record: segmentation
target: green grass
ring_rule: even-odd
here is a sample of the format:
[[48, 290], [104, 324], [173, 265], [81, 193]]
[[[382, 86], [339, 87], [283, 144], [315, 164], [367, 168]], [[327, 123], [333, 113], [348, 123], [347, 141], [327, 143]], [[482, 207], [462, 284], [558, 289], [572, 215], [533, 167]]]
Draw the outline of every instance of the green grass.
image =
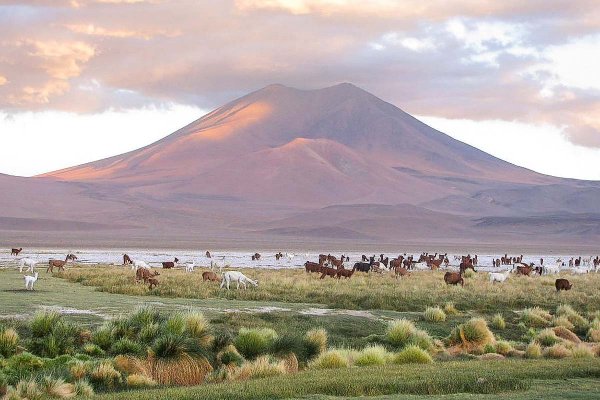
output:
[[[314, 395], [349, 397], [394, 395], [386, 398], [396, 398], [400, 395], [417, 394], [421, 395], [464, 394], [502, 393], [503, 398], [507, 398], [506, 391], [517, 397], [527, 394], [533, 380], [542, 377], [550, 381], [578, 378], [600, 378], [600, 360], [584, 361], [579, 360], [559, 361], [548, 360], [536, 361], [483, 362], [463, 361], [421, 365], [407, 364], [399, 366], [369, 367], [329, 370], [327, 374], [322, 371], [307, 371], [296, 374], [271, 378], [185, 388], [154, 389], [146, 391], [117, 393], [99, 397], [103, 399], [131, 399], [135, 400], [168, 398], [173, 400], [195, 398], [234, 399], [270, 399], [303, 398]], [[591, 384], [591, 391], [600, 386]]]

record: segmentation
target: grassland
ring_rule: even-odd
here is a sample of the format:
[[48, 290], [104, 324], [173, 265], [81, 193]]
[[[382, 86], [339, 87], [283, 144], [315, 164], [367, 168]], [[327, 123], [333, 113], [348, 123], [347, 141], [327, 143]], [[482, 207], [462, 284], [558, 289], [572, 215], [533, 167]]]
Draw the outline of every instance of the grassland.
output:
[[[223, 290], [214, 282], [202, 282], [200, 270], [190, 275], [178, 270], [161, 271], [159, 288], [150, 291], [146, 286], [134, 283], [132, 270], [115, 267], [72, 267], [66, 272], [52, 276], [42, 272], [34, 293], [24, 291], [21, 275], [11, 270], [0, 270], [0, 317], [17, 320], [49, 306], [68, 314], [65, 318], [94, 329], [107, 320], [129, 312], [141, 305], [150, 305], [167, 313], [184, 310], [201, 311], [206, 316], [215, 337], [224, 334], [234, 337], [243, 328], [272, 328], [282, 337], [290, 337], [317, 327], [325, 328], [329, 334], [329, 347], [360, 349], [373, 344], [383, 344], [388, 321], [396, 319], [408, 319], [440, 343], [449, 336], [455, 327], [475, 317], [486, 319], [497, 341], [508, 341], [516, 350], [516, 355], [501, 361], [482, 361], [474, 354], [451, 355], [437, 349], [434, 364], [422, 365], [411, 364], [345, 368], [334, 370], [314, 370], [303, 366], [297, 374], [195, 386], [122, 391], [97, 395], [109, 399], [160, 399], [213, 398], [217, 399], [292, 398], [328, 399], [367, 397], [380, 399], [449, 398], [573, 399], [596, 398], [600, 388], [600, 352], [594, 343], [585, 343], [590, 350], [583, 359], [571, 354], [560, 360], [545, 358], [532, 360], [524, 359], [522, 349], [546, 327], [534, 327], [524, 319], [524, 308], [539, 307], [553, 314], [546, 324], [551, 327], [558, 322], [557, 308], [567, 303], [585, 322], [585, 327], [600, 325], [594, 322], [600, 308], [600, 275], [566, 276], [575, 285], [572, 291], [557, 294], [554, 289], [554, 277], [512, 277], [503, 285], [492, 285], [487, 280], [487, 274], [477, 274], [466, 279], [465, 288], [444, 285], [441, 272], [414, 273], [408, 278], [397, 280], [390, 276], [357, 274], [350, 280], [319, 279], [302, 271], [249, 269], [245, 274], [259, 280], [259, 287], [246, 290]], [[423, 313], [427, 307], [443, 306], [451, 301], [459, 313], [448, 313], [444, 319], [426, 318]], [[505, 326], [497, 327], [490, 322], [500, 313]], [[579, 340], [587, 341], [585, 330], [579, 330]], [[569, 350], [579, 348], [577, 344], [567, 342]], [[566, 315], [560, 323], [568, 324]]]
[[111, 267], [99, 268], [72, 268], [61, 276], [67, 279], [85, 285], [97, 287], [99, 291], [139, 296], [150, 295], [166, 298], [217, 299], [287, 303], [313, 303], [341, 309], [410, 311], [423, 311], [426, 307], [453, 302], [458, 309], [478, 311], [483, 313], [502, 312], [535, 306], [552, 309], [565, 302], [582, 312], [600, 310], [600, 274], [572, 275], [567, 277], [574, 285], [574, 290], [557, 294], [554, 287], [554, 282], [557, 276], [525, 277], [512, 276], [505, 284], [491, 284], [485, 272], [466, 279], [464, 288], [457, 286], [447, 286], [443, 280], [443, 272], [417, 272], [406, 278], [396, 280], [389, 275], [355, 273], [350, 280], [329, 278], [320, 280], [318, 274], [307, 274], [301, 270], [275, 270], [251, 269], [244, 271], [247, 275], [259, 281], [259, 287], [246, 290], [221, 290], [216, 282], [202, 282], [201, 270], [189, 275], [180, 270], [161, 270], [160, 286], [150, 292], [145, 286], [134, 283], [129, 269]]

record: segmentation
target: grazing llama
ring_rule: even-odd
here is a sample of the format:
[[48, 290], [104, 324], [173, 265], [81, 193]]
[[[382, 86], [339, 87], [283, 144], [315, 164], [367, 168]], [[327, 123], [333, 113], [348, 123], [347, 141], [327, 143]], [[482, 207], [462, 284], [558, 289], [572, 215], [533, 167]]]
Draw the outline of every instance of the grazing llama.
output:
[[189, 263], [185, 263], [185, 271], [190, 273], [194, 271], [195, 263], [193, 262], [187, 262]]
[[133, 270], [137, 270], [141, 268], [148, 269], [148, 270], [152, 268], [145, 262], [141, 260], [132, 259], [131, 269]]
[[226, 284], [226, 286], [229, 291], [231, 282], [236, 282], [236, 288], [239, 290], [240, 282], [245, 290], [247, 287], [247, 283], [249, 283], [256, 287], [258, 286], [258, 282], [251, 279], [247, 277], [242, 273], [238, 271], [228, 271], [223, 274], [223, 276], [220, 288], [223, 288]]
[[34, 290], [34, 285], [38, 278], [38, 272], [35, 272], [33, 276], [25, 275], [24, 276], [25, 286], [26, 290]]
[[19, 261], [19, 272], [23, 272], [23, 267], [27, 267], [26, 272], [34, 272], [34, 268], [36, 264], [36, 261], [30, 258], [24, 258], [20, 260]]

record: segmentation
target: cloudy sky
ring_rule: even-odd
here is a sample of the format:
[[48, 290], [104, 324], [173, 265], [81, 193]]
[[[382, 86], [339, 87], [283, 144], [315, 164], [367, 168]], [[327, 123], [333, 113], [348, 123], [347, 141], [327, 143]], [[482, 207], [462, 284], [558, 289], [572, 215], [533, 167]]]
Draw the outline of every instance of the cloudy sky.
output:
[[0, 0], [0, 172], [27, 176], [135, 149], [166, 135], [229, 100], [275, 82], [309, 90], [349, 81], [400, 107], [438, 129], [504, 159], [552, 175], [600, 180], [600, 10], [597, 0], [397, 0], [230, 0], [210, 1], [188, 0], [38, 0], [22, 1]]

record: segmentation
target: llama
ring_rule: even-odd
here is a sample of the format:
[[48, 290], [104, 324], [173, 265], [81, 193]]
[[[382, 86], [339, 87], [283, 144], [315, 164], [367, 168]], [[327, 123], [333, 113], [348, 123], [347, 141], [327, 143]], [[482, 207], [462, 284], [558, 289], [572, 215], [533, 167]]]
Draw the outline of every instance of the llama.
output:
[[11, 255], [16, 256], [20, 255], [18, 254], [24, 249], [22, 248], [12, 248], [11, 251]]
[[238, 290], [241, 282], [244, 289], [247, 289], [247, 282], [258, 288], [258, 282], [251, 279], [247, 277], [242, 273], [238, 271], [228, 271], [223, 274], [221, 283], [220, 288], [222, 288], [226, 285], [228, 291], [230, 288], [230, 284], [232, 281], [237, 283], [236, 287]]
[[19, 261], [19, 272], [23, 272], [23, 267], [27, 266], [26, 272], [34, 272], [34, 268], [36, 263], [36, 261], [30, 258], [24, 258], [20, 260]]
[[133, 259], [132, 261], [131, 268], [132, 270], [136, 270], [140, 268], [151, 269], [151, 267], [145, 262], [141, 260]]
[[38, 272], [35, 272], [33, 276], [25, 275], [24, 274], [25, 288], [26, 290], [30, 290], [33, 291], [34, 289], [34, 285], [37, 280], [39, 275]]
[[76, 257], [71, 254], [68, 254], [63, 262], [63, 260], [50, 259], [48, 263], [47, 274], [48, 272], [53, 273], [53, 272], [54, 267], [58, 267], [59, 271], [63, 271], [65, 270], [65, 266], [68, 262], [68, 261], [73, 259], [74, 256], [76, 260]]
[[189, 263], [185, 263], [185, 271], [190, 273], [194, 271], [195, 263], [193, 262], [187, 262]]
[[489, 279], [491, 283], [499, 282], [500, 283], [504, 282], [508, 278], [510, 271], [506, 271], [503, 273], [489, 273]]

